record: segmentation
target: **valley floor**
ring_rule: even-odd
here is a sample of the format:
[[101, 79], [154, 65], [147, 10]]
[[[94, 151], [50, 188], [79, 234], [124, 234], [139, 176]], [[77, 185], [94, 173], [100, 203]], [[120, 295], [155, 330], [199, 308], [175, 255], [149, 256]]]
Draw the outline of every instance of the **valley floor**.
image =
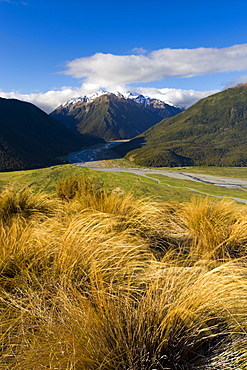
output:
[[[69, 162], [75, 165], [97, 170], [108, 172], [128, 172], [145, 176], [150, 174], [155, 175], [162, 175], [183, 180], [195, 181], [230, 188], [236, 188], [240, 189], [247, 188], [247, 178], [238, 178], [215, 176], [197, 173], [198, 174], [186, 172], [160, 169], [148, 168], [121, 167], [116, 159], [116, 154], [110, 150], [111, 148], [120, 143], [119, 142], [110, 142], [98, 148], [88, 149], [75, 153], [71, 153], [68, 157]], [[114, 160], [106, 160], [111, 157]]]
[[[93, 170], [116, 173], [131, 173], [138, 176], [150, 178], [161, 184], [160, 175], [179, 180], [189, 180], [189, 181], [212, 185], [227, 189], [237, 189], [247, 191], [247, 178], [240, 178], [225, 176], [220, 176], [198, 173], [188, 172], [188, 167], [186, 171], [176, 169], [169, 170], [165, 169], [143, 168], [128, 167], [130, 162], [120, 159], [116, 159], [116, 154], [110, 149], [120, 142], [110, 142], [100, 147], [93, 148], [70, 154], [68, 158], [71, 164]], [[174, 188], [186, 188], [191, 191], [200, 193], [206, 195], [222, 198], [230, 198], [242, 203], [247, 203], [245, 197], [224, 196], [216, 195], [198, 190], [189, 187], [177, 186], [175, 184]]]
[[243, 189], [247, 188], [247, 179], [240, 179], [236, 178], [215, 176], [202, 174], [196, 174], [184, 172], [177, 172], [168, 170], [145, 168], [111, 167], [101, 167], [96, 161], [96, 165], [87, 163], [86, 165], [78, 163], [76, 165], [80, 166], [84, 166], [87, 168], [96, 170], [100, 171], [111, 172], [125, 172], [132, 173], [143, 176], [150, 175], [162, 175], [182, 180], [188, 180], [193, 181], [229, 188]]

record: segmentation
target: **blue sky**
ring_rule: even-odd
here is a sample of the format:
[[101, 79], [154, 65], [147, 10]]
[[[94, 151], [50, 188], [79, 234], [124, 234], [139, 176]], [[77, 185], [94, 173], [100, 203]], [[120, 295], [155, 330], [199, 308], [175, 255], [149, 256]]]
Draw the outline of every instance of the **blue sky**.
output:
[[146, 1], [132, 0], [118, 1], [106, 0], [102, 1], [50, 0], [0, 0], [0, 96], [17, 98], [30, 101], [48, 111], [70, 98], [104, 88], [111, 90], [130, 90], [155, 96], [173, 103], [186, 106], [211, 93], [247, 81], [247, 0], [228, 1], [224, 0], [187, 1], [183, 0], [173, 1]]

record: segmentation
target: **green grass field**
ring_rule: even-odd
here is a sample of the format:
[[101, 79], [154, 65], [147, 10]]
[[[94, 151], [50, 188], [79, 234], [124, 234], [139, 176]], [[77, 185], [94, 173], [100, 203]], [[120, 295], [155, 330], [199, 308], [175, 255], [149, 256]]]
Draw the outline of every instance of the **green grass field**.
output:
[[[213, 196], [247, 199], [247, 191], [236, 189], [228, 189], [207, 184], [198, 183], [193, 181], [173, 179], [162, 175], [150, 175], [147, 177], [126, 173], [110, 173], [93, 170], [71, 165], [61, 165], [52, 167], [26, 171], [4, 172], [0, 173], [0, 189], [10, 183], [28, 186], [36, 192], [43, 191], [54, 194], [57, 182], [64, 178], [71, 176], [78, 176], [82, 175], [91, 176], [102, 186], [108, 190], [114, 190], [121, 193], [126, 193], [130, 192], [138, 198], [143, 197], [149, 198], [155, 200], [166, 201], [172, 199], [181, 202], [190, 200], [192, 196], [206, 197], [206, 195]], [[208, 174], [218, 176], [225, 176], [239, 178], [243, 178], [247, 177], [247, 168], [198, 167], [182, 167], [180, 168], [164, 168], [167, 170]], [[112, 163], [117, 163], [123, 165], [123, 163], [117, 160]], [[153, 178], [160, 179], [159, 183]]]
[[[66, 177], [84, 175], [92, 177], [105, 189], [118, 191], [122, 193], [132, 192], [137, 198], [144, 197], [162, 201], [175, 200], [180, 202], [187, 201], [193, 196], [198, 196], [205, 197], [206, 195], [215, 196], [247, 199], [247, 191], [236, 189], [228, 189], [212, 185], [199, 183], [191, 181], [174, 179], [161, 175], [150, 175], [146, 177], [138, 175], [126, 173], [110, 173], [93, 170], [71, 165], [61, 165], [52, 167], [33, 170], [9, 172], [0, 173], [0, 189], [10, 183], [28, 186], [36, 192], [43, 191], [50, 193], [55, 192], [57, 182]], [[174, 169], [164, 168], [168, 170], [207, 174], [242, 178], [247, 177], [247, 168], [186, 167]], [[160, 184], [153, 178], [160, 179]], [[120, 164], [121, 162], [113, 162]]]

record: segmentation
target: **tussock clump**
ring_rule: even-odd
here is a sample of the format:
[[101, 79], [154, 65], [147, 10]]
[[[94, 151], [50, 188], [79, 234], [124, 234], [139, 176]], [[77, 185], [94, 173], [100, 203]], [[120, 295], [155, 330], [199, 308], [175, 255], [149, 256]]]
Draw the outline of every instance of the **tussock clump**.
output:
[[133, 236], [138, 236], [156, 250], [166, 250], [170, 248], [171, 241], [167, 235], [167, 231], [170, 226], [170, 221], [168, 221], [171, 211], [174, 205], [166, 203], [161, 207], [157, 204], [153, 202], [141, 199], [135, 199], [132, 194], [117, 194], [101, 188], [93, 182], [93, 179], [89, 177], [70, 177], [58, 183], [57, 188], [57, 193], [60, 199], [65, 200], [69, 203], [69, 207], [75, 210], [75, 213], [81, 212], [85, 213], [88, 212], [89, 216], [95, 213], [105, 221], [108, 218], [114, 229], [118, 233], [122, 231], [126, 231]]
[[34, 217], [39, 218], [52, 216], [58, 205], [56, 201], [49, 199], [46, 194], [35, 194], [27, 187], [21, 189], [17, 187], [11, 186], [6, 186], [0, 195], [0, 219], [5, 223], [11, 222], [12, 218], [18, 218], [26, 221]]
[[246, 209], [227, 201], [215, 202], [207, 199], [183, 204], [173, 203], [158, 204], [136, 199], [130, 195], [118, 195], [103, 191], [91, 198], [79, 192], [73, 197], [48, 199], [44, 194], [33, 195], [29, 189], [26, 195], [9, 188], [0, 195], [1, 208], [0, 233], [0, 368], [18, 370], [31, 369], [88, 370], [181, 370], [246, 369], [247, 359], [247, 320]]
[[99, 190], [94, 181], [91, 177], [82, 176], [78, 177], [79, 176], [73, 177], [72, 176], [63, 179], [59, 181], [56, 187], [56, 193], [59, 198], [63, 200], [70, 201], [74, 199], [79, 197], [90, 198], [91, 196], [95, 196], [98, 190]]
[[51, 221], [54, 227], [55, 220], [49, 220], [49, 225], [44, 222], [26, 223], [12, 220], [12, 225], [7, 227], [0, 222], [0, 282], [2, 287], [9, 292], [13, 292], [27, 285], [29, 286], [38, 285], [42, 282], [49, 285], [51, 277], [51, 272], [53, 269], [53, 262], [57, 253], [57, 246], [54, 240], [54, 230], [51, 226]]
[[177, 239], [177, 243], [180, 247], [180, 251], [191, 256], [189, 257], [195, 259], [218, 260], [226, 260], [230, 258], [238, 258], [246, 255], [247, 235], [247, 212], [246, 208], [238, 205], [232, 201], [226, 200], [217, 201], [207, 198], [202, 199], [194, 198], [191, 202], [178, 205], [176, 210], [170, 216], [169, 226], [167, 232], [173, 239]]
[[86, 212], [72, 217], [69, 223], [60, 236], [58, 252], [54, 261], [54, 267], [53, 271], [57, 279], [64, 279], [68, 281], [72, 281], [77, 286], [83, 287], [94, 284], [94, 275], [100, 272], [102, 277], [104, 274], [104, 281], [120, 280], [125, 278], [130, 275], [140, 273], [150, 261], [152, 254], [147, 246], [135, 237], [131, 237], [124, 231], [116, 232], [116, 223], [114, 219], [108, 217], [104, 214], [98, 213], [93, 214]]
[[114, 286], [102, 284], [100, 275], [96, 274], [97, 284], [91, 291], [90, 298], [75, 289], [58, 289], [56, 296], [44, 299], [41, 292], [35, 296], [29, 295], [29, 300], [11, 302], [12, 310], [16, 305], [22, 314], [22, 332], [16, 345], [13, 368], [34, 368], [38, 363], [40, 368], [77, 369], [117, 369], [121, 370], [158, 369], [207, 369], [220, 368], [223, 362], [222, 353], [228, 355], [224, 360], [225, 368], [244, 369], [243, 365], [246, 360], [246, 317], [247, 281], [242, 272], [242, 266], [233, 263], [223, 265], [208, 272], [199, 271], [190, 275], [187, 270], [181, 270], [179, 274], [167, 271], [165, 280], [161, 276], [152, 280], [145, 289], [137, 289], [130, 286], [130, 281], [126, 281], [125, 288], [118, 289]]

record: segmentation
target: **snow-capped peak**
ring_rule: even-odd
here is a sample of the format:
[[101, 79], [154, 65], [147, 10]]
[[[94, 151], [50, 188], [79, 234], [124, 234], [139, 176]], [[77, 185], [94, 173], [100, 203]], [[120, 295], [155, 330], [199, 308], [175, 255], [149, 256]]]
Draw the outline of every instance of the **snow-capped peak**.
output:
[[88, 100], [86, 101], [92, 101], [97, 98], [103, 95], [105, 95], [109, 93], [110, 92], [103, 90], [99, 90], [101, 91], [94, 92], [86, 96]]
[[73, 98], [61, 105], [61, 107], [69, 109], [75, 104], [80, 103], [87, 102], [91, 102], [103, 95], [114, 94], [117, 98], [122, 99], [129, 99], [141, 105], [145, 106], [154, 105], [154, 103], [157, 108], [163, 108], [165, 104], [167, 104], [173, 106], [175, 105], [169, 102], [165, 102], [158, 99], [152, 98], [146, 95], [139, 94], [135, 94], [131, 92], [121, 93], [118, 91], [111, 92], [104, 90], [100, 90], [98, 91], [90, 94], [83, 97], [81, 97]]
[[72, 98], [70, 100], [66, 102], [61, 105], [63, 107], [68, 107], [72, 105], [76, 104], [80, 102], [85, 102], [88, 100], [85, 100], [86, 96], [82, 97]]

